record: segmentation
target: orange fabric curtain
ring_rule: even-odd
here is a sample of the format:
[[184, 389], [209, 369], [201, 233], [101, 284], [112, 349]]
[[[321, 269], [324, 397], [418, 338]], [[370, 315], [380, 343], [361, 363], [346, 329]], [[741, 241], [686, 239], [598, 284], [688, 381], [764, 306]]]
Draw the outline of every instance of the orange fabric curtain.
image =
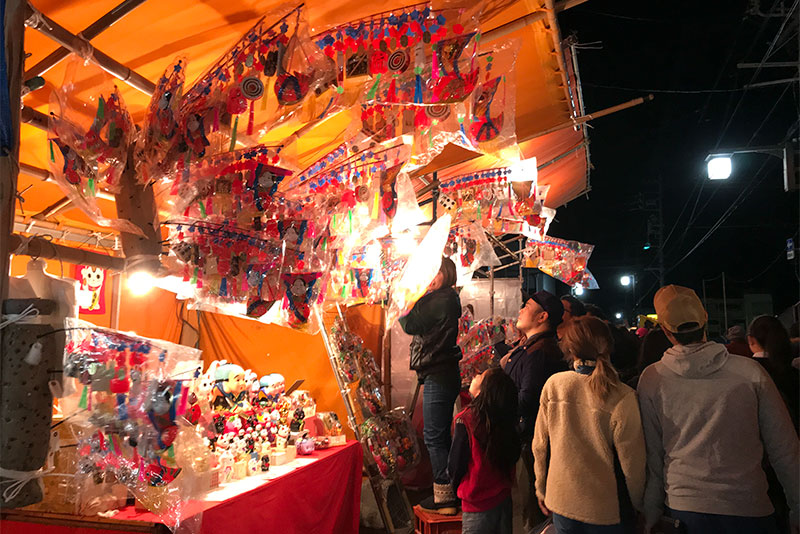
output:
[[297, 379], [306, 380], [300, 388], [308, 390], [316, 401], [318, 411], [335, 411], [347, 429], [347, 413], [320, 334], [313, 336], [275, 325], [267, 325], [254, 321], [204, 312], [200, 315], [200, 330], [199, 347], [203, 352], [203, 357], [206, 367], [212, 360], [223, 359], [254, 371], [260, 376], [271, 373], [279, 373], [285, 377], [287, 388]]

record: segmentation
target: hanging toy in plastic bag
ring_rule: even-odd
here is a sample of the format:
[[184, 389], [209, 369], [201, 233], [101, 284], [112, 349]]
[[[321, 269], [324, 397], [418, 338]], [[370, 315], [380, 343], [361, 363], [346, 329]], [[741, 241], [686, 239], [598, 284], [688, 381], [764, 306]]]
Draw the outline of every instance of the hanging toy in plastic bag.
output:
[[145, 115], [142, 132], [137, 142], [136, 161], [137, 174], [141, 182], [146, 183], [169, 177], [178, 156], [177, 150], [181, 137], [179, 129], [182, 119], [180, 108], [185, 78], [186, 60], [180, 56], [166, 69], [158, 81]]
[[322, 274], [318, 272], [311, 273], [283, 273], [282, 278], [285, 288], [285, 295], [283, 307], [288, 325], [294, 328], [301, 327], [307, 323], [319, 292], [317, 285], [318, 281]]

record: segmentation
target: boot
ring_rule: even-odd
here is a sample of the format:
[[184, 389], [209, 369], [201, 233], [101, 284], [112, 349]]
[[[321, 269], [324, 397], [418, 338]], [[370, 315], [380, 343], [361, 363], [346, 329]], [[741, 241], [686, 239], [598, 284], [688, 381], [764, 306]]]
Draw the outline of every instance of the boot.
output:
[[451, 484], [440, 484], [434, 483], [433, 487], [434, 495], [425, 499], [419, 505], [423, 510], [444, 515], [456, 515], [458, 512], [459, 502], [452, 488]]

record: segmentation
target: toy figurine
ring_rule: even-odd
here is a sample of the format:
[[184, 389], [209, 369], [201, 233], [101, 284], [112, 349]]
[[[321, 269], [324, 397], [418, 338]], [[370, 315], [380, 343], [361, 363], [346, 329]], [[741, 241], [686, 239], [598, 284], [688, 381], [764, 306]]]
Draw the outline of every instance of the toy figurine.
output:
[[296, 446], [298, 455], [309, 455], [313, 453], [315, 449], [315, 443], [313, 439], [309, 438], [306, 433], [298, 442]]
[[276, 448], [280, 450], [285, 450], [288, 439], [290, 432], [289, 426], [282, 425], [278, 431], [276, 442]]
[[235, 411], [251, 410], [247, 397], [247, 385], [245, 377], [245, 372], [240, 366], [233, 364], [225, 364], [218, 367], [215, 374], [217, 395], [213, 402], [214, 409], [219, 409]]
[[265, 472], [269, 471], [270, 463], [269, 454], [267, 454], [262, 456], [261, 461], [261, 472]]
[[294, 413], [294, 415], [290, 424], [290, 430], [293, 432], [299, 432], [303, 429], [304, 425], [305, 414], [303, 408], [297, 408]]

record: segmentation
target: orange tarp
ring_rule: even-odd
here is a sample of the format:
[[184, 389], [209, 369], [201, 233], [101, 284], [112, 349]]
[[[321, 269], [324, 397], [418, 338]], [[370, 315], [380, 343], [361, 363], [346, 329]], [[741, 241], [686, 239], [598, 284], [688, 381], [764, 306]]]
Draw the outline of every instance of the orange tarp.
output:
[[[177, 55], [184, 55], [188, 60], [187, 83], [191, 83], [262, 16], [285, 4], [274, 0], [171, 0], [167, 2], [149, 0], [92, 41], [95, 47], [154, 82]], [[570, 120], [571, 109], [558, 67], [554, 38], [558, 31], [540, 20], [503, 38], [520, 38], [521, 45], [517, 61], [516, 125], [518, 138], [525, 139]], [[381, 11], [408, 5], [410, 0], [376, 3], [353, 0], [311, 0], [305, 3], [305, 13], [313, 32]], [[114, 7], [119, 0], [34, 0], [35, 7], [72, 32], [77, 33]], [[345, 112], [317, 126], [301, 138], [296, 150], [303, 163], [308, 164], [340, 143], [349, 118]], [[486, 3], [481, 27], [484, 32], [525, 15], [543, 9], [544, 3], [540, 1], [493, 0]], [[43, 182], [37, 178], [20, 174], [19, 191], [33, 185], [25, 194], [24, 215], [29, 216], [46, 208], [64, 196], [55, 184]], [[21, 162], [48, 169], [49, 150], [46, 133], [24, 123], [21, 128]], [[43, 74], [48, 85], [24, 98], [27, 105], [47, 114], [51, 91], [63, 83], [67, 60]], [[57, 48], [57, 44], [36, 30], [26, 29], [26, 51], [31, 54], [25, 65], [29, 68]], [[551, 184], [559, 183], [566, 190], [579, 192], [585, 185], [585, 166], [562, 167], [550, 171]], [[141, 121], [150, 97], [116, 80], [134, 120]], [[61, 211], [54, 219], [73, 226], [97, 228], [85, 215], [75, 208]], [[77, 84], [82, 90], [79, 96], [85, 100], [96, 95], [99, 79], [93, 66]], [[427, 168], [433, 170], [452, 162], [449, 148]], [[113, 201], [99, 200], [105, 216], [114, 217]], [[287, 135], [301, 124], [292, 124], [279, 130]], [[550, 199], [562, 203], [570, 198], [553, 195]], [[537, 151], [550, 142], [546, 139], [536, 145]], [[535, 153], [540, 161], [546, 159], [539, 153]], [[18, 204], [17, 215], [23, 215]]]

